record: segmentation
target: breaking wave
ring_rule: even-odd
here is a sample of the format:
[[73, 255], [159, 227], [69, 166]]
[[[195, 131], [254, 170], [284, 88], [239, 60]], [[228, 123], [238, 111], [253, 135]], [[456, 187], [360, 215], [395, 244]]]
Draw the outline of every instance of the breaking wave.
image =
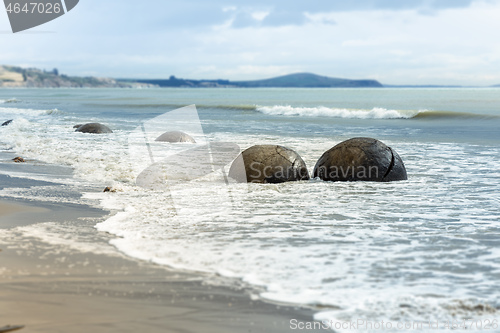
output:
[[382, 108], [374, 108], [370, 110], [364, 109], [331, 108], [327, 107], [303, 107], [281, 106], [258, 106], [257, 111], [270, 115], [298, 116], [317, 117], [351, 118], [354, 119], [407, 119], [413, 117], [421, 111], [407, 110], [393, 110]]
[[372, 109], [359, 109], [333, 108], [321, 106], [319, 107], [295, 107], [287, 105], [277, 105], [275, 106], [259, 106], [255, 109], [262, 113], [269, 115], [296, 116], [309, 117], [326, 117], [352, 119], [427, 119], [446, 118], [465, 119], [476, 118], [480, 119], [491, 118], [498, 118], [498, 116], [485, 115], [479, 114], [461, 112], [445, 111], [415, 110], [398, 110], [376, 107]]
[[11, 98], [13, 99], [6, 99], [8, 100], [0, 99], [0, 104], [9, 103], [17, 103], [20, 101], [15, 98]]

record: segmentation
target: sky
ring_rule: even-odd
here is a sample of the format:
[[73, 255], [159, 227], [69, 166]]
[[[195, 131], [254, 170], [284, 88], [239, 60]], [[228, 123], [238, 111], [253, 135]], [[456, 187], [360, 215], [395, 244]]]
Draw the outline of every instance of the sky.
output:
[[227, 1], [223, 0], [150, 0], [146, 1], [118, 0], [80, 0], [79, 4], [71, 11], [55, 20], [16, 35], [11, 32], [6, 11], [0, 8], [0, 64], [47, 69], [58, 68], [60, 73], [70, 75], [124, 78], [167, 78], [171, 75], [181, 78], [247, 80], [268, 78], [298, 72], [309, 72], [325, 76], [355, 79], [375, 79], [384, 84], [489, 85], [500, 84], [500, 0], [310, 0], [306, 1], [282, 0]]

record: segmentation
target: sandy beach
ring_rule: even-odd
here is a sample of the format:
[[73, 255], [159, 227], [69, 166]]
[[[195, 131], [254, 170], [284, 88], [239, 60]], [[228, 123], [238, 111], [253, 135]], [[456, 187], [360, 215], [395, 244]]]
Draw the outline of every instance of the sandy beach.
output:
[[2, 325], [25, 325], [25, 332], [222, 332], [289, 332], [289, 320], [294, 319], [311, 321], [311, 311], [253, 301], [248, 293], [241, 289], [209, 286], [203, 283], [203, 278], [190, 274], [175, 272], [124, 258], [56, 250], [46, 244], [24, 239], [25, 243], [18, 246], [2, 246], [1, 257], [2, 293], [0, 304]]
[[[219, 277], [171, 270], [157, 265], [128, 258], [121, 254], [107, 243], [108, 236], [98, 233], [93, 227], [96, 221], [103, 219], [107, 213], [87, 206], [4, 199], [0, 203], [0, 310], [0, 327], [8, 325], [24, 325], [22, 332], [282, 332], [290, 332], [290, 320], [312, 321], [313, 310], [262, 302], [247, 288], [236, 281], [223, 280]], [[65, 240], [77, 239], [80, 232], [92, 242], [96, 242], [100, 250], [91, 252], [83, 247], [76, 247], [70, 242], [47, 242], [37, 236], [36, 227], [54, 227], [59, 224], [75, 225], [75, 234], [67, 234]], [[8, 177], [9, 184], [26, 185], [25, 180]], [[3, 186], [7, 183], [6, 176], [2, 176]]]
[[0, 218], [2, 218], [9, 215], [21, 212], [29, 212], [33, 211], [29, 207], [20, 205], [4, 203], [0, 202]]

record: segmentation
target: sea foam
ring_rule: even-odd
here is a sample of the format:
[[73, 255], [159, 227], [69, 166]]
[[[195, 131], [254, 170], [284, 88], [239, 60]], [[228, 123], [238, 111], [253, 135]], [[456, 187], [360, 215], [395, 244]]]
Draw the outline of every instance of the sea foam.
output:
[[21, 102], [15, 98], [10, 98], [12, 99], [0, 99], [0, 104], [7, 103], [16, 103]]
[[414, 110], [395, 110], [377, 107], [369, 110], [365, 109], [330, 108], [322, 106], [316, 107], [295, 107], [288, 105], [278, 105], [274, 106], [258, 106], [256, 110], [265, 114], [272, 115], [297, 116], [312, 117], [330, 117], [356, 119], [408, 119], [413, 117], [422, 111]]

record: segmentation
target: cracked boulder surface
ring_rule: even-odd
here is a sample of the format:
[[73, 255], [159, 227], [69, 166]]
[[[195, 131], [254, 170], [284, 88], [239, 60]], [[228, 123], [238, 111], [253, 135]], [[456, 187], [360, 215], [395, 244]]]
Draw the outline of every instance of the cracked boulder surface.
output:
[[108, 127], [102, 124], [98, 123], [89, 123], [80, 126], [76, 128], [76, 132], [89, 133], [94, 134], [113, 133], [113, 131]]
[[310, 176], [305, 163], [298, 153], [288, 148], [277, 145], [255, 145], [242, 152], [233, 162], [229, 171], [229, 176], [239, 182], [260, 183], [281, 183], [291, 181], [309, 180]]
[[325, 152], [317, 162], [313, 171], [314, 176], [326, 181], [371, 181], [386, 182], [403, 180], [407, 180], [407, 173], [403, 162], [399, 155], [392, 149], [380, 141], [372, 138], [354, 138], [346, 141], [342, 142]]
[[191, 136], [183, 132], [179, 131], [170, 131], [164, 133], [154, 140], [157, 141], [161, 142], [178, 143], [183, 142], [192, 143], [196, 143], [195, 139]]

